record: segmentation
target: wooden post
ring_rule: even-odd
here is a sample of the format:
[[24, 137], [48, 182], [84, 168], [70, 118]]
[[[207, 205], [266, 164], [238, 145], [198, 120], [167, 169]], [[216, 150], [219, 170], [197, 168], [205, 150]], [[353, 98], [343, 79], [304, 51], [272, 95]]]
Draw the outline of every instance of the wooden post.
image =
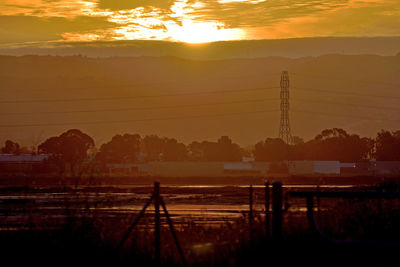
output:
[[160, 266], [161, 260], [161, 255], [160, 234], [160, 186], [159, 182], [154, 182], [154, 197], [155, 217], [155, 260], [156, 266]]
[[129, 235], [135, 227], [143, 215], [144, 215], [145, 211], [150, 204], [152, 203], [153, 199], [153, 194], [148, 200], [130, 227], [121, 240], [117, 248], [120, 249], [126, 241], [128, 239]]
[[[320, 207], [320, 198], [321, 197], [317, 196], [317, 211], [318, 219], [318, 223], [321, 224], [321, 220]], [[318, 183], [317, 188], [317, 192], [320, 192], [320, 187]]]
[[269, 239], [270, 239], [270, 186], [269, 182], [266, 182], [265, 185], [265, 224], [266, 238]]
[[279, 242], [281, 240], [282, 236], [282, 183], [278, 181], [277, 181], [273, 183], [273, 208], [272, 213], [273, 211], [272, 230], [272, 237], [275, 242]]
[[250, 185], [249, 190], [249, 236], [250, 244], [253, 244], [253, 189], [252, 185]]
[[162, 197], [160, 195], [160, 202], [163, 209], [168, 223], [170, 228], [171, 233], [175, 242], [177, 248], [181, 258], [183, 266], [188, 266], [187, 262], [182, 249], [179, 242], [171, 219], [168, 212], [165, 204]]

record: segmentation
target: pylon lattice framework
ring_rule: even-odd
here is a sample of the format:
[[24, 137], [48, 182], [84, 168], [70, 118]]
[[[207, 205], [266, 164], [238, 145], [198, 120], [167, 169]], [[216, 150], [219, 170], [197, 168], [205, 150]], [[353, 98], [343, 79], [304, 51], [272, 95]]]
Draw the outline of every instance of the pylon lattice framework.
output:
[[288, 71], [282, 71], [281, 79], [280, 84], [281, 89], [280, 94], [280, 98], [281, 100], [280, 105], [281, 115], [279, 133], [279, 138], [280, 138], [288, 144], [290, 144], [292, 139], [290, 127], [289, 116], [289, 87], [290, 85], [289, 80], [289, 76]]

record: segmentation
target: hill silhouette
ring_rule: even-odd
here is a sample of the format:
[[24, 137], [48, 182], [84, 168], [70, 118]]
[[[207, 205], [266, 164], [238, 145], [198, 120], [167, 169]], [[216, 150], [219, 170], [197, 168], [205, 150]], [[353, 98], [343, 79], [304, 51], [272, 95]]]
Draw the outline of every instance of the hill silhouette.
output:
[[92, 58], [80, 56], [0, 56], [0, 69], [1, 90], [0, 95], [1, 139], [11, 136], [24, 145], [37, 144], [47, 136], [54, 135], [66, 129], [76, 127], [88, 133], [99, 143], [103, 143], [117, 133], [157, 134], [163, 136], [173, 136], [186, 143], [196, 140], [213, 140], [222, 135], [229, 135], [236, 142], [242, 145], [252, 144], [267, 137], [274, 137], [278, 135], [279, 117], [279, 83], [282, 70], [288, 70], [291, 83], [291, 117], [292, 134], [307, 139], [313, 138], [315, 133], [327, 128], [338, 127], [365, 136], [373, 136], [382, 129], [394, 130], [398, 129], [400, 110], [398, 106], [400, 96], [398, 89], [400, 85], [400, 56], [356, 55], [329, 54], [321, 56], [296, 58], [272, 57], [245, 59], [207, 60], [192, 60], [175, 57], [126, 57]]
[[115, 56], [124, 57], [154, 56], [157, 57], [174, 56], [187, 59], [200, 60], [215, 60], [239, 58], [256, 58], [274, 56], [281, 56], [295, 58], [309, 56], [319, 56], [327, 54], [345, 54], [349, 55], [372, 54], [387, 56], [395, 55], [400, 52], [400, 37], [311, 37], [307, 38], [273, 39], [257, 40], [223, 41], [204, 44], [188, 44], [179, 42], [140, 40], [102, 41], [79, 42], [32, 43], [16, 45], [3, 45], [0, 49], [0, 55], [13, 55], [15, 56], [32, 54], [37, 55], [56, 55], [61, 56], [82, 55], [92, 57], [111, 57]]

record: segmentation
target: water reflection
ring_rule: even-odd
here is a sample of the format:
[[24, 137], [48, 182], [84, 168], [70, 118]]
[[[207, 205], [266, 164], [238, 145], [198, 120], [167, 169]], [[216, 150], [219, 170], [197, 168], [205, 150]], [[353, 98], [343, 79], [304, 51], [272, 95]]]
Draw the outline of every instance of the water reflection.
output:
[[[30, 192], [16, 192], [4, 193], [0, 197], [0, 228], [7, 229], [25, 228], [29, 224], [31, 219], [35, 217], [35, 225], [50, 228], [60, 226], [66, 215], [72, 213], [79, 217], [96, 214], [96, 216], [123, 218], [127, 216], [133, 216], [140, 211], [152, 192], [152, 186], [138, 186], [94, 188], [84, 188], [63, 192], [50, 192], [55, 189], [37, 189]], [[191, 221], [198, 224], [217, 225], [247, 216], [249, 208], [248, 203], [248, 186], [193, 185], [170, 186], [162, 187], [162, 194], [170, 214], [175, 223]], [[254, 205], [255, 215], [263, 217], [265, 212], [263, 191], [265, 187], [257, 184], [254, 188]], [[289, 212], [294, 213], [306, 213], [305, 203], [292, 201]], [[287, 185], [284, 190], [301, 189], [315, 189], [315, 186], [305, 185]], [[351, 186], [323, 185], [320, 189], [352, 188]], [[149, 217], [155, 211], [151, 205], [147, 213]]]

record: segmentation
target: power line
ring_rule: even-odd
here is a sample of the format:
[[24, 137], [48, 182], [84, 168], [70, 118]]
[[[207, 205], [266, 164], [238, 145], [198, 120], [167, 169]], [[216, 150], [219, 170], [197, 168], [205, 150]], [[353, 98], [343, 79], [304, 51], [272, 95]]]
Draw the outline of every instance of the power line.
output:
[[[45, 123], [23, 124], [18, 124], [0, 125], [0, 128], [5, 128], [28, 127], [42, 127], [55, 126], [78, 125], [84, 125], [107, 124], [123, 123], [142, 122], [160, 121], [182, 119], [207, 118], [218, 117], [237, 115], [251, 114], [255, 114], [273, 112], [277, 112], [280, 110], [262, 110], [243, 112], [237, 112], [217, 114], [202, 115], [184, 116], [169, 117], [151, 118], [138, 119], [120, 120], [97, 121], [79, 122], [57, 123]], [[310, 110], [293, 109], [294, 112], [299, 113], [304, 113], [314, 115], [332, 116], [337, 117], [353, 118], [367, 120], [379, 120], [388, 121], [399, 122], [400, 120], [396, 119], [392, 119], [374, 118], [345, 114], [341, 114], [324, 112], [317, 112]]]
[[328, 90], [318, 89], [306, 87], [296, 87], [292, 90], [296, 91], [297, 90], [304, 91], [308, 91], [333, 94], [341, 95], [345, 95], [361, 97], [371, 97], [376, 98], [395, 99], [400, 99], [400, 96], [393, 96], [383, 95], [363, 94], [351, 92], [340, 91]]
[[[19, 115], [29, 115], [52, 114], [62, 114], [85, 113], [115, 112], [122, 111], [137, 111], [148, 110], [171, 109], [177, 108], [196, 107], [208, 106], [219, 105], [238, 104], [247, 103], [256, 103], [268, 101], [275, 101], [280, 100], [277, 98], [265, 98], [261, 99], [254, 99], [239, 101], [218, 102], [208, 103], [192, 104], [176, 105], [164, 106], [142, 107], [113, 108], [107, 109], [91, 109], [81, 110], [59, 111], [49, 111], [27, 112], [16, 112], [0, 113], [0, 116]], [[303, 98], [295, 98], [294, 101], [297, 102], [338, 105], [349, 106], [354, 107], [367, 108], [389, 110], [400, 111], [400, 108], [368, 105], [358, 104], [352, 104], [332, 101], [318, 100], [311, 100]]]
[[[49, 99], [17, 100], [6, 100], [0, 101], [1, 104], [34, 103], [43, 103], [74, 102], [97, 101], [103, 101], [124, 100], [129, 99], [152, 98], [168, 97], [181, 96], [189, 96], [200, 95], [215, 94], [234, 93], [238, 93], [250, 91], [262, 91], [267, 90], [278, 89], [281, 87], [261, 87], [257, 88], [237, 89], [227, 90], [213, 91], [191, 92], [185, 92], [173, 93], [150, 95], [124, 96], [116, 97], [98, 97], [76, 98], [69, 98]], [[307, 91], [340, 95], [345, 95], [363, 97], [368, 97], [390, 99], [400, 99], [400, 96], [377, 95], [373, 94], [362, 94], [353, 92], [349, 92], [332, 90], [319, 89], [307, 87], [296, 87], [292, 90], [297, 91]]]
[[370, 121], [375, 120], [390, 121], [395, 122], [399, 122], [400, 120], [398, 119], [391, 119], [379, 118], [375, 118], [359, 116], [345, 114], [341, 114], [324, 112], [319, 112], [308, 110], [294, 109], [293, 111], [297, 113], [305, 113], [315, 115], [321, 115], [328, 116], [341, 117], [357, 119], [368, 120]]
[[101, 101], [134, 99], [147, 98], [171, 97], [176, 96], [187, 96], [198, 95], [215, 94], [234, 93], [238, 92], [255, 91], [261, 91], [273, 89], [277, 89], [280, 87], [261, 87], [259, 88], [254, 88], [242, 89], [230, 90], [212, 91], [192, 92], [172, 93], [168, 94], [148, 95], [128, 96], [114, 97], [110, 97], [76, 98], [71, 98], [49, 99], [22, 100], [6, 100], [0, 101], [1, 104], [30, 103], [45, 103], [68, 102], [73, 102], [96, 101]]
[[255, 99], [239, 101], [219, 102], [210, 103], [192, 104], [166, 106], [144, 107], [130, 107], [124, 108], [102, 109], [91, 109], [83, 110], [61, 111], [50, 111], [28, 112], [18, 112], [0, 113], [0, 116], [11, 115], [26, 115], [49, 114], [60, 114], [83, 113], [88, 113], [107, 112], [130, 111], [150, 110], [167, 109], [179, 108], [194, 107], [208, 106], [219, 105], [231, 104], [254, 103], [267, 101], [274, 100], [280, 100], [277, 98], [266, 98], [262, 99]]
[[380, 109], [387, 110], [391, 110], [400, 111], [400, 108], [394, 107], [377, 106], [371, 105], [358, 104], [348, 103], [337, 102], [333, 101], [317, 100], [312, 100], [300, 98], [294, 98], [296, 99], [292, 99], [296, 102], [300, 100], [300, 102], [312, 103], [323, 104], [341, 105], [346, 106], [356, 107], [365, 108]]
[[[274, 100], [280, 100], [276, 98], [265, 98], [263, 99], [253, 99], [240, 101], [218, 102], [211, 103], [189, 104], [179, 105], [165, 106], [143, 107], [112, 108], [108, 109], [88, 109], [82, 110], [60, 111], [50, 111], [28, 112], [12, 112], [0, 113], [0, 116], [15, 115], [26, 115], [49, 114], [61, 114], [84, 113], [111, 112], [126, 111], [154, 110], [161, 109], [183, 108], [188, 107], [196, 107], [218, 105], [231, 104], [250, 103], [254, 103], [267, 101]], [[294, 98], [294, 102], [301, 102], [323, 104], [341, 105], [354, 107], [369, 108], [377, 109], [392, 110], [399, 111], [400, 108], [368, 105], [358, 104], [350, 104], [338, 102], [321, 100], [312, 100], [301, 98]], [[322, 90], [310, 88], [306, 89], [315, 90], [322, 91]], [[206, 92], [198, 92], [202, 94]], [[299, 89], [305, 89], [304, 87]], [[235, 91], [240, 91], [238, 90], [232, 90]]]
[[371, 83], [384, 84], [390, 86], [396, 87], [400, 87], [400, 85], [399, 83], [395, 83], [383, 81], [377, 81], [362, 79], [363, 80], [357, 79], [353, 79], [342, 76], [323, 75], [319, 74], [319, 75], [303, 73], [293, 73], [294, 75], [315, 77], [319, 79], [324, 79], [329, 78], [337, 80], [339, 79], [344, 80], [371, 84]]
[[250, 114], [254, 114], [274, 112], [278, 112], [280, 110], [256, 110], [258, 111], [238, 112], [214, 114], [205, 115], [185, 116], [170, 117], [152, 118], [136, 119], [124, 120], [120, 120], [98, 121], [79, 122], [59, 123], [52, 123], [24, 124], [20, 124], [0, 125], [0, 128], [27, 127], [42, 127], [55, 126], [78, 125], [83, 125], [106, 124], [122, 123], [143, 122], [160, 121], [182, 119], [203, 118], [207, 118], [218, 117], [238, 115]]
[[[95, 89], [118, 88], [130, 88], [147, 89], [143, 87], [158, 85], [162, 85], [165, 86], [165, 84], [186, 84], [188, 83], [193, 84], [193, 82], [204, 81], [209, 81], [210, 77], [203, 77], [190, 80], [178, 80], [156, 81], [136, 83], [125, 83], [105, 85], [104, 84], [98, 85], [71, 87], [61, 87], [62, 90], [74, 91], [76, 90], [83, 91], [81, 90]], [[48, 88], [46, 89], [42, 87], [37, 87], [35, 88], [30, 88], [24, 89], [18, 88], [14, 88], [8, 91], [8, 92], [25, 91], [28, 89], [31, 92], [49, 92], [49, 91], [53, 92], [55, 90]], [[223, 79], [227, 79], [248, 77], [248, 75], [234, 74], [236, 75], [224, 75], [218, 76], [219, 80]], [[279, 73], [268, 73], [266, 74], [262, 74], [268, 76], [279, 75]], [[7, 92], [7, 90], [2, 89], [2, 92]]]

